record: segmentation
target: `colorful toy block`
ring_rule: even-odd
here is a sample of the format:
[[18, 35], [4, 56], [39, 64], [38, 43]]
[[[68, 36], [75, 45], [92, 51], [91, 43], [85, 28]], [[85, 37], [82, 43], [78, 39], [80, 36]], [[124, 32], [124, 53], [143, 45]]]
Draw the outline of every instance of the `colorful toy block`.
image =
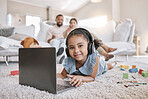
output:
[[142, 71], [145, 71], [141, 69], [140, 68], [138, 73], [142, 75]]
[[144, 77], [148, 77], [148, 71], [142, 71], [142, 76]]
[[123, 77], [124, 79], [128, 79], [128, 73], [123, 73]]
[[129, 65], [120, 65], [120, 68], [129, 69]]
[[120, 68], [120, 70], [125, 71], [125, 69], [124, 68]]
[[136, 65], [132, 65], [132, 68], [136, 68]]
[[132, 83], [138, 83], [138, 81], [132, 81]]
[[19, 75], [19, 71], [17, 70], [13, 71], [11, 71], [11, 75]]
[[129, 69], [130, 74], [131, 73], [135, 73], [138, 72], [138, 69], [136, 68], [131, 68], [133, 69]]

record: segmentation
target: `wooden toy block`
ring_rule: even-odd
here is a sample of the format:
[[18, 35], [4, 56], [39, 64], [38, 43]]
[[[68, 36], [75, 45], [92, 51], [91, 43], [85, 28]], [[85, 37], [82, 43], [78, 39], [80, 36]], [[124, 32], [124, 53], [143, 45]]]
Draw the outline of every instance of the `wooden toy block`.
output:
[[125, 65], [120, 65], [120, 69], [121, 68]]
[[120, 68], [120, 70], [125, 71], [125, 69], [124, 68]]
[[142, 71], [142, 76], [144, 77], [148, 77], [148, 71]]
[[17, 70], [13, 71], [11, 71], [11, 75], [19, 75], [19, 71]]
[[130, 74], [131, 73], [135, 73], [138, 72], [138, 69], [136, 68], [131, 68], [133, 69], [129, 69]]
[[129, 65], [120, 65], [120, 68], [129, 69]]
[[136, 68], [136, 65], [132, 65], [132, 68]]
[[141, 69], [140, 68], [138, 73], [142, 75], [142, 71], [145, 71]]
[[124, 79], [128, 79], [128, 73], [123, 73], [123, 77]]
[[138, 81], [132, 81], [132, 83], [138, 83]]

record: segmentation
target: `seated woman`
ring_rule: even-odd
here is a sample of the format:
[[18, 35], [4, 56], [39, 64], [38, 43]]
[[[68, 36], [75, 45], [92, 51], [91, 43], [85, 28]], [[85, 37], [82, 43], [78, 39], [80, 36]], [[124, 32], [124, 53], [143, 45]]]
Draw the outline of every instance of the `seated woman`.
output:
[[[98, 39], [95, 35], [92, 34], [94, 38], [98, 43], [99, 48], [98, 46], [97, 51], [106, 58], [105, 59], [107, 62], [109, 59], [114, 57], [114, 55], [110, 54], [107, 53], [117, 50], [117, 48], [112, 48], [105, 45], [102, 41], [103, 40]], [[76, 18], [72, 18], [69, 23], [70, 23], [69, 28], [67, 29], [64, 37], [66, 38], [70, 32], [74, 29], [78, 27], [78, 22]]]

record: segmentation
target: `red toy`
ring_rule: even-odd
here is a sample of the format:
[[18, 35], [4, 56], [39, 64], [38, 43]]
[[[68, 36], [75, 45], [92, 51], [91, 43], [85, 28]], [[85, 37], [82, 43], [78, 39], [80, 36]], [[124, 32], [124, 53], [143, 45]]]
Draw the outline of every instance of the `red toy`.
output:
[[139, 74], [143, 75], [142, 74], [142, 70], [143, 71], [145, 70], [139, 69]]
[[11, 75], [19, 75], [19, 71], [17, 70], [13, 71], [11, 71]]

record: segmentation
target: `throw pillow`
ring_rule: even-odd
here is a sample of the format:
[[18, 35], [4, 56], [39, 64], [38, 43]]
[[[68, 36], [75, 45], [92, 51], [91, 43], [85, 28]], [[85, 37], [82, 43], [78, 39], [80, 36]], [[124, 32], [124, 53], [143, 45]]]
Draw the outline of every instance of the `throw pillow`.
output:
[[132, 23], [131, 19], [126, 19], [125, 21], [119, 24], [118, 25], [116, 29], [116, 32], [114, 34], [113, 41], [120, 41], [127, 42], [129, 37], [132, 24]]
[[14, 27], [10, 27], [8, 28], [1, 28], [0, 31], [0, 36], [8, 37], [8, 36], [12, 35], [14, 31]]
[[37, 36], [37, 40], [40, 41], [46, 42], [46, 38], [47, 32], [52, 26], [49, 25], [45, 23], [41, 22], [40, 23], [40, 30]]

